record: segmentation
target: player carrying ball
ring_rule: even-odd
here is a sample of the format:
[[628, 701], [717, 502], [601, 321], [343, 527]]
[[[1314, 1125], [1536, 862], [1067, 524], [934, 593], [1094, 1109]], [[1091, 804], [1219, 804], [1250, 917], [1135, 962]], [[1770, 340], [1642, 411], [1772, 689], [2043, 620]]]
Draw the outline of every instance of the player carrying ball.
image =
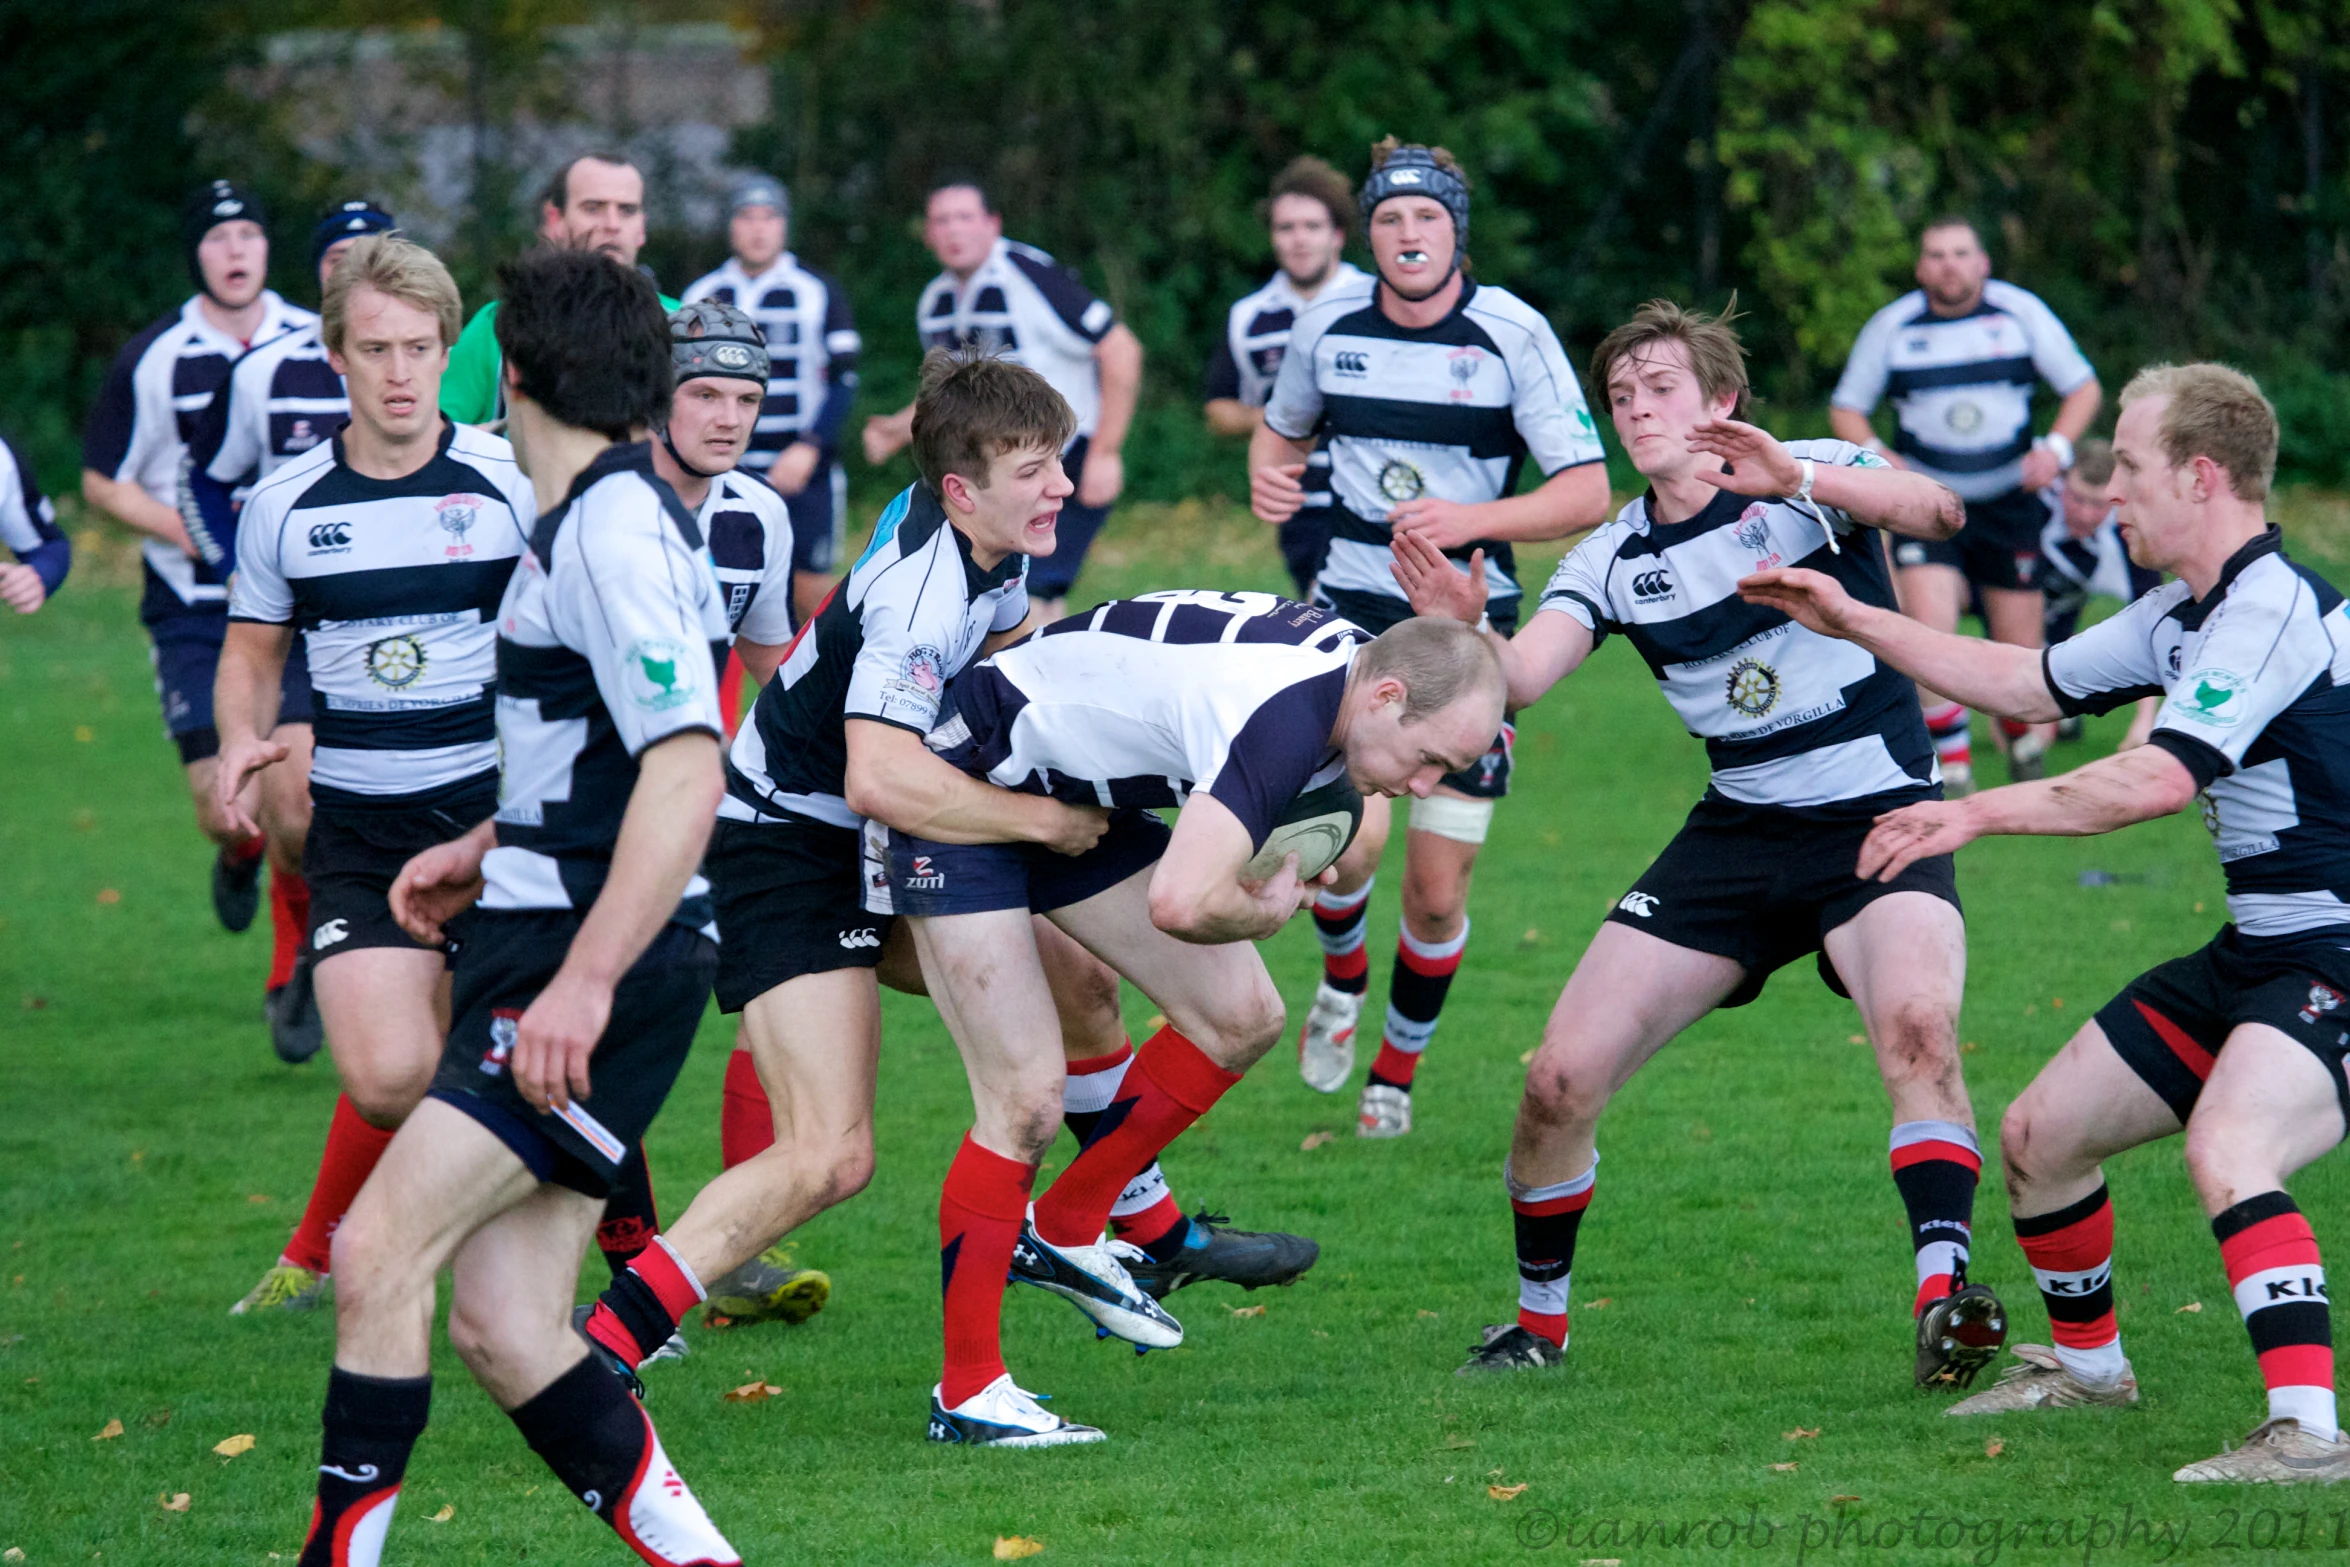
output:
[[[1682, 830], [1607, 917], [1563, 991], [1530, 1068], [1505, 1177], [1515, 1221], [1521, 1288], [1517, 1323], [1490, 1328], [1464, 1372], [1557, 1366], [1568, 1338], [1568, 1287], [1576, 1234], [1596, 1179], [1595, 1125], [1615, 1091], [1653, 1054], [1715, 1008], [1750, 1003], [1775, 969], [1815, 952], [1823, 980], [1858, 1005], [1892, 1104], [1891, 1166], [1909, 1221], [1917, 1268], [1917, 1383], [1968, 1383], [2004, 1340], [2004, 1315], [1994, 1295], [1965, 1277], [1980, 1156], [1956, 1045], [1966, 938], [1949, 857], [1923, 858], [1889, 881], [1864, 880], [1849, 869], [1872, 820], [1883, 810], [1939, 796], [1939, 773], [1910, 681], [1893, 669], [1736, 596], [1737, 579], [1780, 562], [1804, 562], [1889, 612], [1896, 600], [1874, 528], [1911, 538], [1947, 538], [1962, 516], [1949, 490], [1839, 440], [1784, 443], [1738, 418], [1748, 396], [1742, 346], [1728, 323], [1655, 300], [1601, 342], [1590, 377], [1648, 490], [1562, 560], [1533, 615], [1513, 641], [1488, 632], [1508, 671], [1512, 704], [1529, 705], [1579, 666], [1608, 634], [1621, 632], [1647, 663], [1684, 726], [1706, 741], [1713, 779]], [[1484, 577], [1399, 534], [1395, 570], [1419, 610], [1475, 621], [1483, 609]]]

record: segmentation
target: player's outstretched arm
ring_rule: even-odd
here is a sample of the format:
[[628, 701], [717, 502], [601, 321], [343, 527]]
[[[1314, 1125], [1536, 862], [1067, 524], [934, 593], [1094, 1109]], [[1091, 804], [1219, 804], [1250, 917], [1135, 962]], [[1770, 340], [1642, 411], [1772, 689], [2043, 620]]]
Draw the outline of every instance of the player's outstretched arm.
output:
[[1432, 498], [1407, 501], [1390, 510], [1386, 519], [1395, 535], [1418, 534], [1442, 548], [1457, 548], [1476, 541], [1537, 542], [1564, 538], [1597, 526], [1607, 518], [1610, 496], [1604, 463], [1590, 462], [1559, 470], [1532, 491], [1487, 502], [1467, 504]]
[[673, 915], [704, 854], [724, 787], [719, 741], [705, 730], [675, 732], [644, 749], [604, 885], [571, 943], [561, 969], [521, 1017], [510, 1062], [516, 1085], [528, 1101], [543, 1110], [565, 1108], [573, 1095], [590, 1095], [588, 1061], [605, 1028], [617, 984]]
[[[1508, 684], [1508, 707], [1512, 712], [1532, 704], [1588, 657], [1595, 644], [1591, 631], [1569, 615], [1538, 613], [1511, 639], [1489, 629], [1484, 632], [1503, 668]], [[1473, 551], [1465, 573], [1423, 535], [1399, 533], [1394, 537], [1391, 570], [1417, 615], [1449, 617], [1473, 625], [1484, 620], [1487, 590], [1482, 549]]]
[[1182, 941], [1211, 945], [1268, 938], [1310, 903], [1333, 872], [1309, 882], [1298, 877], [1298, 857], [1291, 853], [1273, 876], [1260, 883], [1243, 883], [1240, 873], [1256, 852], [1248, 831], [1232, 810], [1205, 790], [1195, 791], [1180, 813], [1166, 849], [1152, 875], [1149, 891], [1150, 918], [1156, 927]]
[[1950, 853], [1977, 838], [1992, 835], [2091, 836], [2175, 813], [2193, 801], [2198, 791], [2193, 773], [2174, 755], [2159, 746], [2149, 745], [2101, 759], [2058, 777], [1984, 791], [1960, 801], [1923, 802], [1880, 816], [1862, 848], [1856, 871], [1861, 878], [1889, 881], [1920, 858]]
[[[1939, 540], [1954, 536], [1964, 524], [1964, 507], [1946, 487], [1922, 475], [1892, 468], [1814, 462], [1812, 498], [1818, 505], [1842, 511], [1859, 523], [1916, 538]], [[1696, 477], [1734, 493], [1758, 497], [1794, 496], [1802, 485], [1801, 461], [1782, 442], [1757, 426], [1736, 420], [1711, 420], [1695, 425], [1689, 438], [1692, 449], [1718, 456], [1728, 465], [1727, 471], [1700, 469]]]
[[1756, 573], [1738, 582], [1739, 595], [1748, 602], [1777, 609], [1811, 630], [1857, 643], [1917, 681], [1979, 711], [2030, 722], [2051, 722], [2065, 715], [2047, 684], [2040, 651], [1935, 631], [1899, 613], [1858, 603], [1833, 578], [1807, 569], [1782, 567]]
[[913, 731], [876, 720], [852, 717], [845, 721], [847, 748], [845, 795], [851, 810], [913, 836], [955, 844], [1033, 842], [1063, 854], [1080, 854], [1095, 846], [1109, 819], [1099, 810], [1070, 806], [1043, 796], [1016, 793], [965, 773], [935, 755]]

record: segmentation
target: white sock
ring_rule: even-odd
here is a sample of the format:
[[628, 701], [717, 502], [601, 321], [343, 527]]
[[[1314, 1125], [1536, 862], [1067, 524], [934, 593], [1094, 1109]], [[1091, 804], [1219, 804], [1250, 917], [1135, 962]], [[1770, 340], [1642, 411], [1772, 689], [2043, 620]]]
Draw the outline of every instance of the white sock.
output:
[[2109, 1388], [2118, 1384], [2128, 1370], [2127, 1362], [2118, 1336], [2106, 1344], [2086, 1349], [2057, 1345], [2051, 1346], [2063, 1368], [2083, 1384], [2098, 1388]]
[[2269, 1388], [2268, 1393], [2270, 1419], [2295, 1418], [2303, 1431], [2337, 1440], [2341, 1435], [2338, 1422], [2336, 1393], [2333, 1388], [2307, 1385], [2289, 1385]]

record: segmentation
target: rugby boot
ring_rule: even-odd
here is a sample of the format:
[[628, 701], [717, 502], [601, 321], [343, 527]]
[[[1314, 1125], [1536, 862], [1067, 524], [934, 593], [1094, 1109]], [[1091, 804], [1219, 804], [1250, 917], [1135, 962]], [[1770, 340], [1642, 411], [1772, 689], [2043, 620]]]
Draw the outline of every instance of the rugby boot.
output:
[[1307, 1085], [1323, 1093], [1337, 1092], [1349, 1079], [1355, 1062], [1354, 1039], [1365, 993], [1340, 991], [1325, 981], [1319, 984], [1311, 1010], [1301, 1028], [1298, 1046], [1299, 1072]]
[[2139, 1402], [2139, 1387], [2133, 1371], [2125, 1364], [2121, 1379], [2110, 1387], [2100, 1387], [2080, 1380], [2067, 1370], [2050, 1347], [2034, 1344], [2018, 1344], [2011, 1350], [2019, 1363], [2008, 1367], [1991, 1387], [1951, 1405], [1944, 1414], [1959, 1417], [2049, 1409], [2098, 1406], [2124, 1407]]
[[316, 1005], [312, 959], [306, 956], [297, 959], [288, 982], [266, 992], [265, 1007], [274, 1052], [287, 1064], [300, 1064], [313, 1058], [325, 1044], [323, 1022]]
[[927, 1430], [928, 1440], [941, 1443], [1016, 1448], [1034, 1448], [1095, 1443], [1105, 1440], [1105, 1433], [1098, 1428], [1067, 1421], [1043, 1409], [1035, 1396], [1016, 1386], [1008, 1372], [950, 1411], [942, 1403], [943, 1385], [934, 1385]]
[[770, 1247], [714, 1282], [707, 1291], [704, 1322], [724, 1317], [730, 1326], [775, 1321], [794, 1325], [802, 1323], [822, 1309], [828, 1300], [832, 1282], [823, 1271], [795, 1267], [790, 1246], [780, 1245]]
[[257, 852], [247, 856], [235, 845], [223, 845], [218, 851], [211, 873], [211, 894], [217, 920], [230, 933], [241, 933], [250, 928], [256, 918], [259, 900], [259, 878], [264, 856]]
[[1550, 1369], [1563, 1365], [1564, 1348], [1516, 1323], [1486, 1325], [1481, 1344], [1472, 1347], [1469, 1360], [1456, 1370], [1456, 1375], [1466, 1376], [1487, 1373]]
[[2212, 1458], [2184, 1466], [2174, 1473], [2174, 1481], [2185, 1483], [2310, 1483], [2331, 1484], [2350, 1477], [2350, 1443], [2339, 1436], [2323, 1437], [2304, 1430], [2294, 1418], [2278, 1416], [2253, 1429], [2241, 1447], [2226, 1450]]
[[2009, 769], [2012, 782], [2038, 781], [2046, 776], [2048, 753], [2051, 747], [2051, 741], [2036, 730], [2016, 738], [2009, 750]]
[[1940, 765], [1945, 800], [1956, 800], [1969, 796], [1977, 790], [1971, 762], [1952, 763], [1943, 761]]
[[1989, 1287], [1971, 1282], [1952, 1294], [1930, 1302], [1917, 1319], [1916, 1385], [1922, 1387], [1967, 1387], [1995, 1356], [2006, 1340], [2005, 1310]]
[[328, 1276], [282, 1260], [266, 1271], [260, 1281], [229, 1310], [231, 1315], [312, 1310], [325, 1300], [329, 1284]]
[[1009, 1278], [1063, 1297], [1110, 1334], [1146, 1349], [1175, 1347], [1183, 1341], [1183, 1329], [1127, 1272], [1126, 1261], [1143, 1256], [1136, 1247], [1104, 1238], [1089, 1245], [1062, 1247], [1045, 1242], [1035, 1229], [1033, 1208], [1013, 1251]]
[[2057, 740], [2061, 742], [2078, 742], [2085, 736], [2085, 719], [2077, 715], [2060, 719], [2057, 724]]
[[1229, 1218], [1202, 1210], [1190, 1218], [1180, 1250], [1163, 1262], [1146, 1251], [1124, 1264], [1133, 1282], [1154, 1299], [1161, 1300], [1174, 1291], [1196, 1282], [1213, 1281], [1234, 1283], [1247, 1290], [1291, 1284], [1318, 1260], [1319, 1244], [1309, 1238], [1280, 1232], [1248, 1232], [1229, 1228]]
[[1394, 1138], [1408, 1134], [1412, 1129], [1411, 1098], [1408, 1090], [1385, 1084], [1367, 1083], [1362, 1093], [1358, 1113], [1357, 1135], [1366, 1138]]

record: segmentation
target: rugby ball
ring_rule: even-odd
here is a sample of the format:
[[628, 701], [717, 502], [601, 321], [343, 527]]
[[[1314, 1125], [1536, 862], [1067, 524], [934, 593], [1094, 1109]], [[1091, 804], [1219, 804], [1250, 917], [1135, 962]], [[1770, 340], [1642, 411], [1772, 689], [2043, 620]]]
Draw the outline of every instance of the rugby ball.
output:
[[1300, 880], [1310, 880], [1332, 865], [1352, 841], [1361, 823], [1363, 800], [1345, 777], [1298, 795], [1281, 814], [1259, 852], [1242, 868], [1241, 879], [1258, 883], [1277, 874], [1288, 854], [1298, 854]]

